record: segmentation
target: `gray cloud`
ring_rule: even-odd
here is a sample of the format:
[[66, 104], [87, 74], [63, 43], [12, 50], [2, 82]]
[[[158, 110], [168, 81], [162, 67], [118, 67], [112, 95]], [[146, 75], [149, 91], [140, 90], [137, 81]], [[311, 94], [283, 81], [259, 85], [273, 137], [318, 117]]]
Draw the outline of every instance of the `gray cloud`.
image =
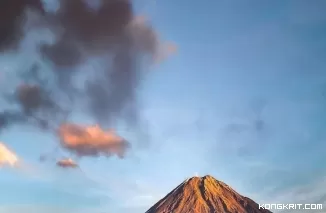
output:
[[[29, 124], [34, 125], [44, 130], [56, 131], [62, 123], [69, 122], [71, 113], [77, 110], [91, 117], [97, 124], [107, 127], [114, 127], [117, 122], [122, 120], [135, 131], [144, 131], [144, 122], [140, 114], [137, 90], [140, 83], [150, 65], [170, 54], [172, 44], [163, 42], [149, 21], [135, 14], [133, 8], [133, 2], [126, 0], [112, 0], [102, 1], [96, 9], [82, 0], [71, 1], [67, 0], [58, 0], [60, 6], [57, 11], [47, 11], [43, 6], [41, 1], [31, 0], [18, 5], [5, 1], [0, 3], [1, 8], [10, 8], [11, 13], [4, 12], [0, 14], [0, 28], [5, 32], [5, 36], [0, 37], [0, 51], [4, 54], [8, 52], [19, 54], [23, 53], [19, 45], [25, 39], [24, 35], [39, 29], [47, 29], [54, 35], [54, 41], [48, 43], [42, 40], [33, 43], [40, 57], [35, 60], [30, 67], [24, 67], [24, 71], [16, 70], [12, 71], [19, 82], [18, 86], [8, 84], [9, 88], [5, 89], [10, 92], [2, 95], [2, 100], [9, 107], [0, 109], [0, 129], [16, 124]], [[24, 28], [28, 10], [30, 14], [38, 14], [29, 20], [34, 28]], [[93, 60], [101, 61], [96, 66], [85, 70], [80, 67]], [[50, 68], [46, 70], [44, 65]]]

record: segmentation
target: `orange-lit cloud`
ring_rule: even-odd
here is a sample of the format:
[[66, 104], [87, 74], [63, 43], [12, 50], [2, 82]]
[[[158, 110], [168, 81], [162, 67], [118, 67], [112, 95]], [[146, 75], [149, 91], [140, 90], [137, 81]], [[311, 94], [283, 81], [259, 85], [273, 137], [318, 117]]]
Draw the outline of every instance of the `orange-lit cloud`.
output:
[[107, 156], [116, 155], [122, 158], [130, 144], [123, 138], [117, 135], [113, 130], [107, 131], [102, 130], [98, 125], [92, 126], [83, 126], [69, 123], [61, 125], [58, 132], [62, 146], [68, 150], [80, 156], [95, 156], [102, 155]]
[[78, 166], [78, 164], [71, 159], [69, 157], [68, 159], [64, 159], [60, 160], [57, 162], [57, 166], [64, 168], [77, 168]]
[[15, 153], [10, 150], [7, 146], [0, 142], [0, 167], [7, 166], [14, 167], [18, 165], [19, 160]]

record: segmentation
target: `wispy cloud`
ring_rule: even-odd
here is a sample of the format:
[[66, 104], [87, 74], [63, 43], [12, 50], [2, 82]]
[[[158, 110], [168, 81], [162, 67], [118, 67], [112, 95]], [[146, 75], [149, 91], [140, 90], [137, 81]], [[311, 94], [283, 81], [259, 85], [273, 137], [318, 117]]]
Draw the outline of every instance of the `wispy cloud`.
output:
[[17, 155], [12, 151], [4, 144], [0, 142], [0, 167], [6, 166], [13, 167], [17, 167], [18, 163], [19, 163], [19, 159]]
[[323, 177], [317, 178], [309, 183], [295, 186], [290, 189], [283, 190], [279, 190], [278, 193], [271, 196], [264, 201], [266, 203], [273, 203], [288, 204], [292, 203], [297, 204], [322, 204], [324, 210], [298, 210], [288, 211], [290, 210], [278, 211], [281, 212], [306, 212], [310, 213], [321, 212], [325, 212], [326, 202], [326, 194], [325, 190], [326, 184], [326, 176], [321, 176]]

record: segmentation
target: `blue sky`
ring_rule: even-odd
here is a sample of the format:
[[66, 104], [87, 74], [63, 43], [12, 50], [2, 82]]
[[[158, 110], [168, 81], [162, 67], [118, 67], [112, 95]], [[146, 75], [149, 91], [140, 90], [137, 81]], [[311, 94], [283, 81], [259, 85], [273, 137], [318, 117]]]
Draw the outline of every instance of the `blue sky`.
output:
[[[51, 150], [56, 141], [51, 135], [28, 128], [14, 127], [0, 134], [0, 140], [7, 144], [29, 165], [28, 171], [0, 170], [0, 213], [28, 211], [37, 213], [42, 212], [127, 212], [142, 213], [186, 178], [196, 174], [203, 175], [210, 174], [228, 184], [240, 193], [250, 197], [259, 203], [288, 202], [325, 203], [326, 199], [323, 189], [326, 183], [326, 168], [325, 164], [326, 138], [325, 128], [326, 114], [326, 26], [325, 1], [321, 0], [278, 0], [274, 1], [260, 0], [237, 1], [221, 0], [194, 1], [190, 0], [169, 1], [157, 0], [136, 0], [137, 11], [148, 15], [156, 29], [164, 39], [174, 41], [178, 47], [178, 52], [163, 63], [156, 66], [152, 72], [146, 76], [140, 89], [140, 96], [143, 102], [142, 112], [148, 121], [151, 138], [149, 146], [132, 148], [125, 159], [99, 157], [78, 159], [81, 170], [71, 171], [58, 169], [53, 164], [40, 164], [37, 159], [40, 153]], [[10, 57], [1, 58], [2, 66], [8, 69], [19, 69], [32, 58], [27, 47], [19, 57], [20, 63]], [[75, 115], [77, 120], [88, 120], [82, 115]], [[141, 143], [134, 138], [134, 143]]]

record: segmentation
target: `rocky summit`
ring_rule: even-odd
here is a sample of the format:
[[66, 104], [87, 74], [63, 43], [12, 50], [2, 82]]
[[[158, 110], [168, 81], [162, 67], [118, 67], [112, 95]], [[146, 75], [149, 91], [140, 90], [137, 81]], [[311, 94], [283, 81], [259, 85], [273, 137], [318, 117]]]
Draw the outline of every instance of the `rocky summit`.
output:
[[226, 184], [215, 179], [214, 177], [208, 175], [203, 177], [194, 177], [186, 180], [154, 205], [145, 213], [272, 213], [268, 210], [264, 209], [259, 209], [259, 205], [252, 200], [239, 194]]

